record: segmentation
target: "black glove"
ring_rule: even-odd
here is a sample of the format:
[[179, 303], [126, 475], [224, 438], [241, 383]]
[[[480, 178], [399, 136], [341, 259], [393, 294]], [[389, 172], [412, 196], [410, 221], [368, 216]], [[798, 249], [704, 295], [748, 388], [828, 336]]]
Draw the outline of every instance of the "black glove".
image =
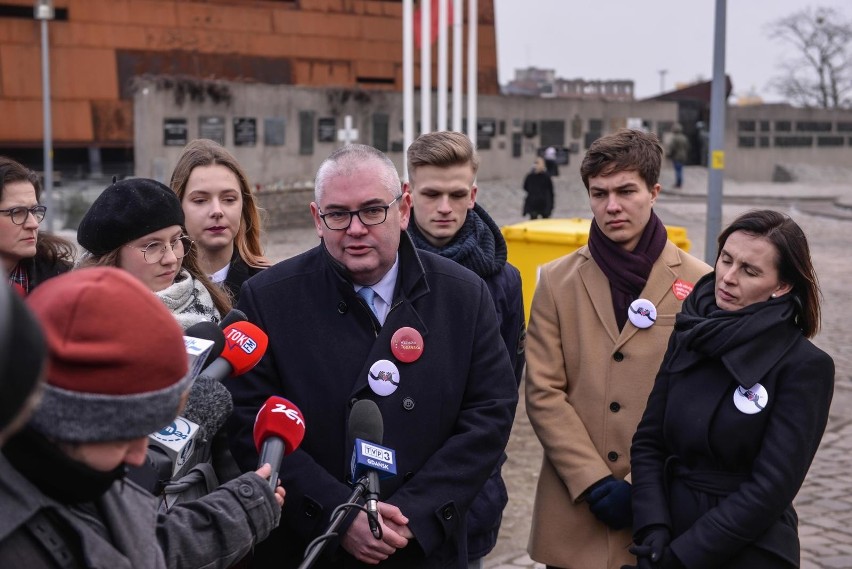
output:
[[591, 512], [601, 521], [611, 528], [616, 530], [628, 527], [632, 524], [631, 489], [631, 485], [623, 480], [616, 480], [613, 476], [608, 476], [592, 486], [586, 496]]
[[645, 530], [645, 535], [640, 544], [630, 547], [629, 551], [637, 557], [637, 569], [685, 569], [685, 567], [670, 548], [671, 534], [668, 528], [662, 525], [655, 525]]

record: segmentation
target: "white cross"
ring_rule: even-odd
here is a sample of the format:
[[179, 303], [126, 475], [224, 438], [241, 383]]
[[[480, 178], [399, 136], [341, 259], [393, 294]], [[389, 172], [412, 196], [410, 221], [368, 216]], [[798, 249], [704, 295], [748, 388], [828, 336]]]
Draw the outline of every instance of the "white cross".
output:
[[338, 140], [344, 142], [344, 145], [348, 145], [352, 142], [357, 141], [358, 137], [358, 129], [353, 128], [353, 121], [351, 115], [346, 115], [344, 118], [344, 128], [337, 131], [337, 136]]

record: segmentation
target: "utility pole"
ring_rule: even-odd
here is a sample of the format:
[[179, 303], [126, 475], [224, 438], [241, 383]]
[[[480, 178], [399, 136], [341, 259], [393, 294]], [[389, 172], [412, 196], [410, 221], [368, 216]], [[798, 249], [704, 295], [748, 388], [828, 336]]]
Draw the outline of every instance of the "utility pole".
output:
[[665, 91], [665, 75], [667, 74], [668, 70], [664, 69], [662, 69], [658, 71], [658, 72], [660, 76], [660, 93], [664, 93]]
[[53, 163], [51, 100], [48, 25], [48, 21], [54, 19], [55, 12], [52, 0], [37, 0], [34, 9], [34, 19], [40, 20], [41, 32], [41, 61], [43, 104], [43, 176], [42, 203], [46, 206], [45, 229], [49, 232], [53, 232], [53, 220], [56, 214], [53, 210]]
[[716, 239], [721, 230], [722, 208], [722, 191], [725, 159], [724, 152], [725, 102], [726, 81], [725, 72], [726, 8], [726, 0], [716, 0], [713, 69], [711, 88], [710, 131], [709, 139], [707, 213], [705, 248], [705, 262], [714, 265], [716, 252]]

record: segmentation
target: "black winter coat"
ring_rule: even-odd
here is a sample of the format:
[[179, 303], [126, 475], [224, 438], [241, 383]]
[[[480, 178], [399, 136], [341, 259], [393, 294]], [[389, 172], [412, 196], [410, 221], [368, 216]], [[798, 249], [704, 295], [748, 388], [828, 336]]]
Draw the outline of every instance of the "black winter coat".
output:
[[[270, 336], [268, 351], [257, 367], [244, 376], [228, 381], [236, 407], [231, 421], [233, 454], [244, 470], [255, 469], [258, 459], [251, 433], [258, 407], [273, 393], [290, 399], [305, 414], [306, 434], [300, 448], [283, 459], [280, 478], [288, 493], [279, 530], [255, 550], [255, 567], [298, 567], [307, 543], [325, 530], [333, 509], [346, 501], [351, 491], [347, 480], [352, 447], [346, 436], [349, 412], [353, 402], [367, 397], [378, 404], [384, 420], [384, 445], [396, 451], [397, 475], [381, 481], [381, 500], [399, 506], [416, 538], [380, 566], [412, 569], [430, 567], [467, 567], [465, 515], [469, 505], [493, 469], [508, 440], [518, 396], [513, 372], [501, 338], [491, 297], [482, 279], [452, 261], [424, 252], [416, 253], [406, 233], [401, 233], [399, 272], [392, 306], [382, 327], [322, 245], [278, 264], [246, 282], [238, 307]], [[411, 363], [398, 362], [391, 352], [391, 336], [402, 326], [414, 327], [424, 337], [423, 356]], [[389, 396], [376, 395], [366, 381], [371, 365], [379, 360], [393, 361], [399, 371], [399, 387]], [[340, 549], [315, 567], [359, 567], [364, 566]]]
[[[803, 482], [824, 432], [833, 391], [834, 367], [832, 359], [806, 339], [792, 321], [792, 294], [740, 309], [750, 321], [741, 331], [726, 330], [720, 337], [725, 349], [713, 356], [707, 354], [711, 349], [698, 338], [688, 351], [675, 348], [684, 345], [681, 313], [631, 448], [634, 526], [637, 541], [651, 525], [667, 525], [673, 534], [672, 549], [688, 569], [756, 569], [800, 566], [797, 519], [792, 502]], [[714, 272], [703, 278], [684, 304], [684, 312], [701, 299], [713, 294]], [[754, 335], [747, 330], [762, 321], [761, 333]], [[712, 304], [717, 314], [725, 314]], [[752, 335], [746, 343], [740, 339]]]
[[227, 276], [223, 284], [232, 299], [233, 304], [236, 305], [239, 299], [240, 291], [242, 284], [252, 276], [264, 270], [264, 268], [251, 267], [240, 257], [239, 252], [235, 247], [230, 266]]
[[532, 218], [541, 217], [549, 218], [552, 212], [554, 205], [554, 192], [552, 180], [550, 176], [547, 172], [538, 172], [532, 171], [525, 178], [523, 184], [523, 188], [527, 194], [523, 207], [522, 215], [530, 214]]

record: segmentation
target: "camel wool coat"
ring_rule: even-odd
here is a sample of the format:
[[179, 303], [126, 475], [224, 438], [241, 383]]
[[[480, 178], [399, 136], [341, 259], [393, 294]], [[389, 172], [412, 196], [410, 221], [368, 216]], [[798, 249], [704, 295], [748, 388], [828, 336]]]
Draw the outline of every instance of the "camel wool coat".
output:
[[527, 339], [526, 401], [528, 417], [543, 447], [544, 453], [535, 499], [528, 553], [535, 561], [567, 569], [619, 569], [624, 564], [635, 564], [635, 558], [627, 551], [632, 541], [630, 528], [611, 530], [594, 516], [582, 498], [591, 485], [607, 476], [630, 480], [630, 446], [661, 363], [683, 299], [698, 279], [711, 270], [709, 266], [684, 252], [668, 241], [653, 267], [640, 297], [651, 301], [657, 309], [656, 323], [647, 329], [637, 329], [629, 320], [619, 333], [613, 310], [609, 281], [593, 259], [587, 246], [542, 267], [533, 300]]

